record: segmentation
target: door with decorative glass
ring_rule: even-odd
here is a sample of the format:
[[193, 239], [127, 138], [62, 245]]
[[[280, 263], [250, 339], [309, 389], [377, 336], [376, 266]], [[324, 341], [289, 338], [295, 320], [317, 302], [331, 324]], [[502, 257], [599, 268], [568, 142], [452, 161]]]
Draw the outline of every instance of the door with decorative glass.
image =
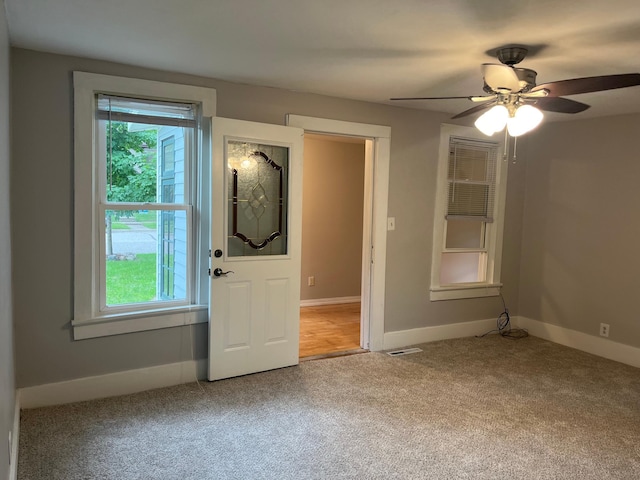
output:
[[214, 118], [212, 129], [213, 159], [212, 163], [211, 286], [209, 331], [209, 379], [213, 380], [273, 369], [297, 364], [299, 347], [299, 299], [300, 291], [302, 167], [303, 129], [220, 118]]

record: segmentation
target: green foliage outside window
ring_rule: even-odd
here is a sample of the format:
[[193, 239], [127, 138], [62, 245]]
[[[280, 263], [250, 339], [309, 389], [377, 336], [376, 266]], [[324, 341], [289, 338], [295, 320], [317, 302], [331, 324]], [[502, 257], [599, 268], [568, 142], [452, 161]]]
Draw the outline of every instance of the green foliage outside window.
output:
[[156, 153], [157, 139], [157, 130], [129, 131], [127, 122], [111, 122], [107, 129], [107, 200], [115, 202], [155, 202], [157, 197], [157, 157]]

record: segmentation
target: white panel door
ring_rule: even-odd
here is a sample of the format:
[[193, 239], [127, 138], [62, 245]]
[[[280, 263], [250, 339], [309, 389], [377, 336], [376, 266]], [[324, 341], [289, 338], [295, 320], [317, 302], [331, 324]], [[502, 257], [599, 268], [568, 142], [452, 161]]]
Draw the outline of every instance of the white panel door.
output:
[[212, 126], [213, 159], [212, 164], [211, 263], [209, 337], [209, 381], [299, 364], [299, 300], [300, 290], [302, 173], [303, 129], [220, 118], [214, 118]]

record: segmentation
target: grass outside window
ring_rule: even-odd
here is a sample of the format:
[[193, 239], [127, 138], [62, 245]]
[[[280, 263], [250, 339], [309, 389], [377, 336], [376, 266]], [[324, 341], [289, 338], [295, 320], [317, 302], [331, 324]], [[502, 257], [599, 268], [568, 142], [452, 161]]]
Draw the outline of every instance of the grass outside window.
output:
[[125, 260], [121, 261], [111, 260], [107, 260], [106, 265], [106, 301], [107, 305], [118, 305], [147, 302], [156, 300], [156, 253], [150, 253], [148, 254], [137, 254], [135, 260]]

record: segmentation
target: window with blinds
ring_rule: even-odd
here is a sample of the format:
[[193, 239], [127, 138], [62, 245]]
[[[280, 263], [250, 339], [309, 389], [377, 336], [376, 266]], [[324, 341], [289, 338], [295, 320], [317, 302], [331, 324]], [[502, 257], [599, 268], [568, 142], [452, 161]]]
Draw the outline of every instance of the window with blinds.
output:
[[103, 94], [97, 94], [97, 114], [99, 119], [113, 121], [130, 122], [188, 127], [196, 127], [196, 105], [185, 103], [137, 99]]
[[478, 220], [486, 222], [493, 222], [496, 182], [497, 144], [457, 137], [451, 137], [448, 164], [448, 197], [446, 219], [465, 220]]
[[433, 236], [432, 265], [430, 295], [431, 300], [446, 300], [499, 295], [501, 255], [506, 187], [507, 162], [501, 160], [504, 151], [501, 142], [489, 140], [475, 128], [446, 124], [441, 127]]
[[73, 335], [76, 340], [184, 325], [206, 320], [209, 293], [208, 262], [210, 203], [210, 119], [215, 116], [216, 94], [214, 89], [75, 71], [73, 75], [74, 141], [74, 276]]
[[198, 107], [194, 104], [131, 98], [102, 94], [96, 94], [96, 120], [99, 157], [98, 173], [101, 178], [98, 207], [105, 232], [100, 238], [101, 261], [105, 263], [100, 276], [100, 309], [105, 312], [126, 310], [147, 309], [153, 304], [187, 305], [190, 301], [192, 242], [192, 207], [194, 203], [191, 182], [196, 151], [194, 147], [197, 123]]
[[496, 170], [498, 154], [497, 144], [475, 139], [451, 136], [449, 140], [449, 149], [447, 163], [447, 197], [445, 219], [445, 236], [440, 265], [440, 285], [485, 282], [487, 271], [487, 242], [488, 224], [493, 223], [496, 189]]

